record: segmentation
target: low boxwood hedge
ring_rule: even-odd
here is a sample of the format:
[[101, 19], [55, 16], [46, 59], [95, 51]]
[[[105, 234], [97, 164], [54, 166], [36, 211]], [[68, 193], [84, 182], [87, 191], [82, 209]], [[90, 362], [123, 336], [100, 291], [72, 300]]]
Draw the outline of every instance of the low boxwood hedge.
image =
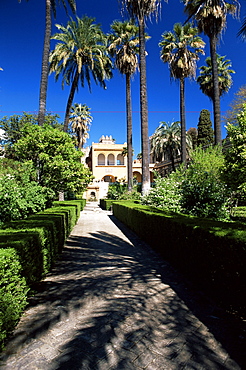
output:
[[115, 216], [135, 232], [155, 250], [185, 273], [193, 282], [197, 284], [219, 302], [229, 308], [239, 310], [245, 314], [246, 300], [245, 293], [246, 271], [246, 231], [244, 223], [234, 222], [225, 222], [201, 219], [184, 215], [167, 212], [127, 201], [129, 202], [113, 202], [113, 211]]
[[45, 250], [45, 246], [46, 240], [43, 229], [37, 228], [27, 228], [20, 230], [15, 230], [10, 228], [0, 230], [0, 250], [2, 249], [11, 247], [15, 249], [18, 255], [18, 258], [21, 264], [23, 276], [25, 277], [29, 285], [38, 281], [40, 281], [45, 274], [48, 270], [47, 261], [47, 250]]
[[81, 204], [81, 200], [73, 200], [69, 201], [54, 201], [53, 203], [53, 207], [65, 207], [67, 206], [71, 207], [75, 207], [76, 211], [76, 215], [77, 219], [79, 218], [81, 210], [82, 210]]
[[8, 334], [13, 330], [21, 315], [23, 311], [26, 306], [28, 288], [25, 279], [22, 275], [22, 266], [19, 260], [19, 256], [17, 252], [14, 248], [9, 248], [1, 249], [0, 247], [0, 350], [3, 350], [4, 342]]
[[112, 203], [116, 200], [106, 199], [100, 199], [99, 203], [100, 207], [104, 210], [110, 210], [112, 205]]
[[[39, 282], [51, 268], [56, 256], [61, 252], [66, 239], [75, 225], [80, 214], [81, 206], [85, 203], [80, 201], [55, 202], [53, 207], [31, 216], [24, 220], [14, 221], [4, 225], [0, 231], [0, 348], [2, 348], [5, 339], [8, 334], [14, 327], [20, 316], [20, 315], [26, 304], [28, 287], [32, 287], [34, 283]], [[6, 268], [10, 273], [5, 273]]]

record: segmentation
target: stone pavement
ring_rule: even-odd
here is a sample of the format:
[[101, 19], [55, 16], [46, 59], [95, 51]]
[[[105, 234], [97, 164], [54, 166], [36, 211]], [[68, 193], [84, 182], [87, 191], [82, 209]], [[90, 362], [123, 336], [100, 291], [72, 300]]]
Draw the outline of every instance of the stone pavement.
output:
[[[87, 203], [78, 222], [67, 241], [64, 251], [50, 274], [39, 285], [37, 294], [30, 299], [30, 303], [6, 348], [1, 357], [1, 370], [20, 370], [31, 369], [56, 370], [61, 369], [78, 370], [145, 369], [149, 370], [202, 369], [243, 369], [236, 358], [241, 340], [236, 332], [237, 339], [234, 346], [229, 344], [236, 338], [227, 335], [225, 321], [215, 313], [213, 304], [199, 293], [194, 293], [189, 285], [168, 263], [164, 261], [134, 234], [116, 220], [110, 212], [101, 210], [96, 203]], [[225, 347], [215, 336], [225, 339]], [[203, 317], [208, 324], [203, 323], [197, 316]], [[213, 322], [222, 322], [221, 328]]]

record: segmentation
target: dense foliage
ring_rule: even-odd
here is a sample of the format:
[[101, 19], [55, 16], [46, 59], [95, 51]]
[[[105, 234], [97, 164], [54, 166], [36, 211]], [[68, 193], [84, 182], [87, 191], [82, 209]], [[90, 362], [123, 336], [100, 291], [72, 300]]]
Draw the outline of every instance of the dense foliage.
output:
[[200, 113], [198, 125], [197, 145], [202, 145], [200, 146], [205, 147], [214, 143], [214, 133], [212, 127], [212, 123], [210, 117], [210, 113], [207, 109], [203, 109]]
[[109, 184], [109, 186], [107, 195], [107, 199], [114, 200], [132, 199], [139, 200], [140, 198], [140, 193], [138, 190], [136, 185], [134, 185], [131, 191], [128, 191], [127, 185], [126, 183], [122, 183], [116, 182]]
[[237, 118], [238, 124], [234, 125], [229, 123], [227, 127], [228, 138], [230, 146], [225, 153], [225, 164], [223, 173], [223, 177], [226, 182], [232, 189], [236, 194], [238, 198], [243, 198], [245, 203], [246, 197], [246, 104], [244, 104], [244, 110], [239, 114]]
[[167, 177], [162, 178], [158, 175], [155, 181], [155, 187], [151, 188], [150, 192], [142, 198], [142, 203], [148, 205], [154, 206], [158, 208], [170, 210], [176, 212], [181, 212], [180, 198], [181, 200], [180, 185], [180, 178], [179, 180], [180, 172], [173, 172]]
[[218, 147], [209, 147], [205, 150], [199, 147], [191, 153], [191, 160], [187, 169], [181, 168], [175, 172], [171, 173], [168, 177], [163, 178], [157, 177], [155, 187], [151, 189], [148, 195], [142, 198], [143, 204], [151, 205], [161, 209], [184, 213], [199, 217], [219, 219], [226, 219], [229, 217], [228, 206], [229, 192], [227, 187], [221, 179], [221, 175], [224, 159], [222, 149], [219, 145]]
[[51, 200], [54, 196], [54, 192], [47, 188], [40, 186], [34, 179], [35, 175], [35, 171], [30, 161], [23, 164], [18, 162], [4, 159], [0, 159], [0, 223], [18, 219], [25, 218], [31, 214], [45, 209], [49, 205]]
[[7, 249], [0, 249], [0, 319], [0, 350], [4, 349], [3, 348], [3, 343], [6, 336], [15, 326], [18, 321], [21, 314], [26, 305], [27, 297], [26, 295], [28, 290], [26, 282], [24, 277], [21, 277], [21, 271], [22, 267], [19, 261], [18, 254], [12, 247]]
[[91, 173], [81, 162], [82, 151], [75, 149], [73, 141], [70, 136], [62, 131], [57, 121], [57, 116], [47, 115], [45, 126], [38, 126], [36, 116], [25, 113], [21, 116], [4, 117], [0, 122], [0, 127], [5, 131], [5, 136], [3, 141], [4, 147], [4, 158], [1, 159], [0, 166], [0, 222], [4, 222], [24, 218], [31, 214], [44, 209], [49, 205], [51, 200], [57, 198], [59, 192], [76, 192], [83, 191], [91, 180]]
[[218, 219], [225, 219], [229, 217], [228, 207], [227, 206], [229, 195], [226, 185], [221, 181], [221, 174], [224, 161], [224, 157], [220, 146], [210, 147], [205, 150], [199, 148], [191, 154], [191, 162], [184, 174], [181, 186], [181, 205], [183, 212], [189, 214], [200, 217], [204, 217]]
[[23, 137], [14, 145], [15, 155], [18, 160], [24, 162], [30, 159], [37, 171], [36, 181], [42, 186], [48, 187], [57, 193], [63, 191], [72, 191], [74, 192], [83, 190], [87, 183], [91, 181], [91, 176], [89, 170], [82, 165], [80, 160], [82, 155], [82, 152], [75, 149], [73, 142], [67, 133], [62, 132], [48, 125], [41, 126], [32, 126], [28, 128], [27, 136]]

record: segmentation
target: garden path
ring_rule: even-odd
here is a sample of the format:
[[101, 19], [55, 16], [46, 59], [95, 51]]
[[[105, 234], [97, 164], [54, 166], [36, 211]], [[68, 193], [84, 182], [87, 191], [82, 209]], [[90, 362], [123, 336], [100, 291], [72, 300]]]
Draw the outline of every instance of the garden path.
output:
[[139, 369], [154, 370], [205, 369], [209, 370], [218, 369], [235, 370], [243, 368], [242, 361], [244, 354], [238, 332], [234, 333], [235, 327], [202, 294], [193, 290], [191, 285], [165, 261], [164, 261], [133, 233], [115, 219], [111, 212], [101, 210], [96, 203], [91, 202], [87, 204], [69, 238], [62, 254], [51, 273], [40, 283], [38, 293], [32, 299], [1, 358], [1, 368], [5, 370], [32, 370], [36, 369], [49, 370], [67, 369], [74, 370], [80, 369], [84, 370]]

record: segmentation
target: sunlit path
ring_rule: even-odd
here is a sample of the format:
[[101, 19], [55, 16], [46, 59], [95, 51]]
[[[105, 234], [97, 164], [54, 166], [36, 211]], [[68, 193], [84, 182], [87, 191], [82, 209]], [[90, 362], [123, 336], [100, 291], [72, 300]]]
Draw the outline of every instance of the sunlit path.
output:
[[190, 309], [194, 304], [196, 297], [191, 294], [180, 276], [165, 262], [127, 229], [117, 226], [118, 222], [109, 212], [101, 210], [96, 203], [88, 203], [68, 240], [62, 256], [52, 271], [39, 286], [40, 291], [31, 301], [13, 336], [2, 358], [2, 370], [42, 369], [46, 370], [65, 369], [73, 370], [80, 369], [127, 369], [167, 370], [178, 369], [241, 369], [210, 330], [198, 317], [195, 311]]

